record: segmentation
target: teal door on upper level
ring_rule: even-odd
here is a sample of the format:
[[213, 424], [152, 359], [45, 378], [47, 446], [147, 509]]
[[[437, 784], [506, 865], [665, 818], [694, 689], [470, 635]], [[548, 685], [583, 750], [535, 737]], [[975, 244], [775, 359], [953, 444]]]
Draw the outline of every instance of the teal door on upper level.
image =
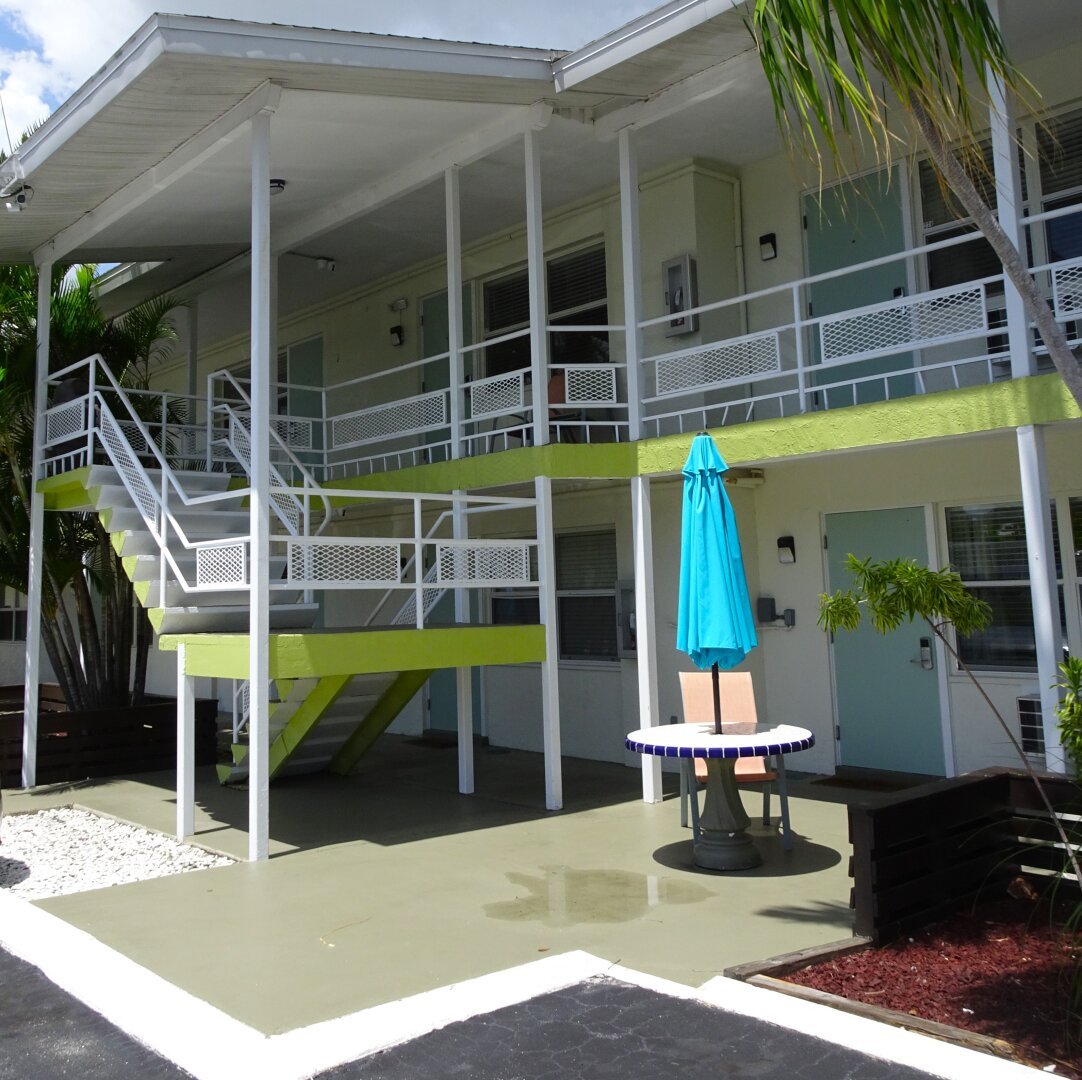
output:
[[[921, 623], [905, 624], [886, 636], [875, 631], [865, 619], [855, 632], [838, 631], [832, 644], [840, 765], [943, 776], [945, 771], [944, 740], [936, 654], [928, 627]], [[845, 564], [849, 554], [877, 559], [909, 558], [927, 566], [928, 554], [925, 510], [922, 506], [895, 509], [832, 514], [825, 516], [829, 591], [848, 588], [853, 580]]]
[[[900, 165], [852, 180], [840, 182], [805, 196], [803, 206], [808, 273], [809, 277], [884, 257], [907, 247], [902, 195], [906, 176]], [[908, 286], [906, 261], [900, 260], [812, 284], [808, 289], [809, 315], [816, 318], [905, 296]], [[820, 385], [842, 380], [854, 380], [912, 366], [912, 354], [906, 353], [855, 362], [815, 376]], [[853, 389], [847, 386], [821, 391], [819, 407], [833, 407], [883, 400], [886, 395], [883, 379], [871, 379]], [[907, 396], [916, 390], [912, 374], [890, 379], [890, 397]], [[809, 353], [813, 364], [823, 360], [818, 323], [812, 332]], [[858, 350], [860, 335], [856, 333], [853, 351]]]

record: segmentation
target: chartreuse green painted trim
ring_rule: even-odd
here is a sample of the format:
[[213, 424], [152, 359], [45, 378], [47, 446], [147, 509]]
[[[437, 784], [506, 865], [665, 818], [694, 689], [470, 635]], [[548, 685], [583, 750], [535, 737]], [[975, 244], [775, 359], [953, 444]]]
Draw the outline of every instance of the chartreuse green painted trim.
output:
[[[972, 435], [1030, 424], [1044, 424], [1079, 418], [1080, 411], [1057, 374], [1012, 380], [884, 402], [744, 424], [713, 430], [728, 464], [757, 463], [829, 452]], [[679, 472], [685, 462], [692, 433], [637, 442], [639, 472], [644, 475]]]
[[146, 607], [152, 583], [149, 579], [133, 582], [133, 590], [141, 605]]
[[420, 669], [401, 672], [376, 703], [358, 727], [336, 753], [329, 766], [329, 771], [342, 775], [351, 771], [376, 740], [396, 718], [432, 674], [431, 670]]
[[45, 509], [50, 510], [93, 509], [92, 494], [87, 488], [91, 469], [85, 466], [57, 475], [39, 480], [36, 486], [38, 491], [44, 495]]
[[[163, 621], [165, 612], [163, 607], [147, 608], [147, 614], [155, 633], [159, 633]], [[163, 648], [162, 647], [159, 641], [159, 648]]]
[[[325, 486], [368, 490], [444, 492], [459, 489], [471, 490], [532, 481], [535, 476], [544, 475], [555, 479], [592, 477], [629, 478], [635, 475], [635, 446], [626, 443], [552, 444], [541, 447], [530, 447], [413, 467], [390, 472], [330, 482]], [[337, 505], [345, 505], [349, 500], [331, 500]]]
[[[489, 626], [433, 627], [420, 631], [412, 629], [286, 633], [272, 633], [268, 640], [270, 678], [308, 678], [338, 675], [535, 662], [545, 659], [544, 628], [538, 625], [521, 626]], [[202, 634], [164, 634], [159, 640], [159, 648], [170, 651], [185, 643], [186, 674], [204, 677], [248, 679], [249, 644], [247, 634], [206, 633]], [[151, 622], [160, 609], [151, 609]]]
[[279, 771], [315, 728], [326, 711], [341, 695], [352, 680], [352, 675], [323, 676], [306, 697], [304, 701], [296, 710], [269, 748], [269, 778], [273, 780]]

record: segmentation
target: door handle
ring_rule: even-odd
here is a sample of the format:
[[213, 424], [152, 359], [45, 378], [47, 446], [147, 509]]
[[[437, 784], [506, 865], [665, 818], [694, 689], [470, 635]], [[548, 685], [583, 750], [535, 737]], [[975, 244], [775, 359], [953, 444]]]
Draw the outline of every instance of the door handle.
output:
[[930, 637], [922, 637], [920, 639], [919, 657], [910, 660], [911, 664], [918, 665], [924, 670], [932, 670], [934, 666], [933, 655], [931, 641]]

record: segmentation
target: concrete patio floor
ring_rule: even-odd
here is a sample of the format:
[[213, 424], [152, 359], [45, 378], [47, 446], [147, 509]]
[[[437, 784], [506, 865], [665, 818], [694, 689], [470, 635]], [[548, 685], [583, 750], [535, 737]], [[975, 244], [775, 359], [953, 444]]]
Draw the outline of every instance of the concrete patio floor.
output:
[[[731, 965], [847, 937], [851, 930], [845, 805], [790, 794], [795, 848], [786, 854], [779, 835], [753, 827], [765, 859], [759, 869], [728, 875], [699, 871], [691, 863], [690, 833], [680, 828], [677, 800], [646, 806], [637, 770], [568, 758], [564, 763], [565, 810], [545, 813], [540, 755], [478, 748], [476, 795], [458, 795], [455, 751], [413, 740], [384, 737], [354, 777], [319, 775], [278, 781], [271, 791], [272, 859], [41, 901], [38, 906], [263, 1034], [276, 1034], [573, 949], [690, 986], [699, 986]], [[171, 772], [4, 796], [7, 814], [73, 804], [170, 833], [176, 811]], [[246, 848], [247, 793], [220, 788], [209, 769], [197, 780], [196, 842], [243, 859]], [[762, 799], [750, 790], [743, 795], [752, 818]]]

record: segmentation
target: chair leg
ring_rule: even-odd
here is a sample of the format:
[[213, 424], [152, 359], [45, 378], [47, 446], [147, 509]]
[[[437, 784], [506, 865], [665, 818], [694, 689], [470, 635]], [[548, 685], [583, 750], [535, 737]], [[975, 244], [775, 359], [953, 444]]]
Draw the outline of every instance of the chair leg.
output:
[[693, 773], [693, 762], [689, 759], [682, 759], [681, 763], [683, 775], [687, 777], [687, 785], [691, 818], [691, 825], [694, 842], [698, 842], [701, 836], [700, 827], [700, 819], [698, 799], [698, 785]]
[[792, 834], [791, 830], [788, 804], [784, 755], [778, 753], [775, 757], [779, 801], [781, 810], [783, 837], [783, 848], [787, 851], [792, 850]]
[[764, 826], [770, 827], [770, 781], [764, 781], [763, 792], [763, 822]]

